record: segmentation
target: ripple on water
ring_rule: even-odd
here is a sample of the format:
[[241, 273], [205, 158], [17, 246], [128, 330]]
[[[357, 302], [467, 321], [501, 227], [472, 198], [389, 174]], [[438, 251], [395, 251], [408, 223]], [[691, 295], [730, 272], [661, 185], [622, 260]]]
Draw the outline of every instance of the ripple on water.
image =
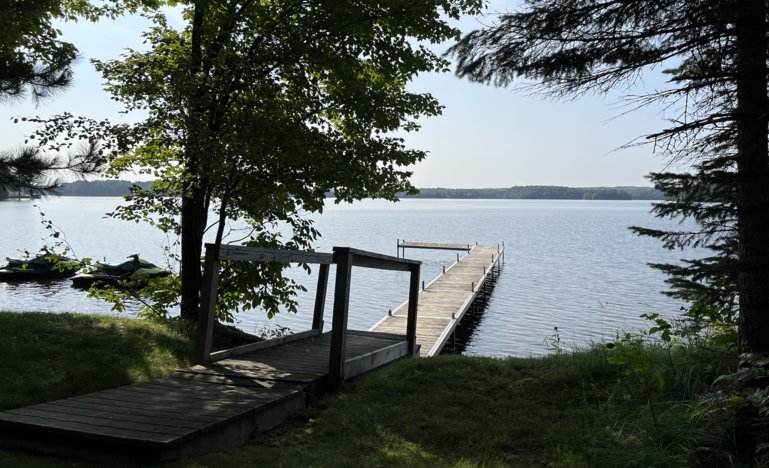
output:
[[[650, 217], [648, 202], [507, 200], [405, 200], [398, 204], [369, 200], [351, 205], [328, 205], [315, 224], [324, 236], [317, 244], [317, 250], [329, 251], [333, 245], [348, 246], [394, 255], [396, 239], [460, 243], [506, 243], [506, 262], [484, 314], [465, 349], [468, 354], [529, 356], [548, 353], [547, 340], [557, 326], [563, 347], [570, 348], [612, 338], [619, 332], [645, 327], [637, 315], [652, 311], [674, 318], [682, 304], [658, 293], [665, 288], [663, 275], [645, 265], [650, 262], [675, 261], [686, 254], [662, 250], [656, 241], [633, 236], [627, 226], [693, 228]], [[102, 216], [120, 203], [120, 199], [67, 197], [39, 201], [47, 216], [61, 227], [78, 256], [117, 262], [136, 252], [154, 263], [164, 264], [163, 247], [171, 240], [149, 226], [106, 219]], [[366, 329], [407, 298], [408, 274], [354, 269], [349, 324], [351, 328]], [[110, 313], [108, 305], [90, 298], [64, 281], [50, 284], [0, 284], [0, 309]], [[28, 202], [0, 202], [0, 257], [16, 257], [22, 249], [37, 250], [46, 236], [35, 208]], [[254, 312], [237, 316], [238, 325], [251, 332], [280, 323], [298, 332], [310, 326], [316, 277], [296, 270], [288, 273], [307, 286], [308, 292], [299, 295], [300, 309], [298, 315], [283, 313], [273, 322]], [[456, 259], [456, 252], [407, 250], [407, 256], [424, 261], [422, 277], [427, 283]], [[330, 323], [330, 296], [325, 321]], [[333, 275], [328, 288], [333, 288]]]

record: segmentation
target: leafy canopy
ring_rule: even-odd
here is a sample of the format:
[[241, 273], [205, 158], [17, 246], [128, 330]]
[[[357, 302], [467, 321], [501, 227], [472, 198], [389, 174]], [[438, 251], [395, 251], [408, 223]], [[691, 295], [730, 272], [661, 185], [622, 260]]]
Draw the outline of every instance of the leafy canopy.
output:
[[[406, 167], [424, 158], [426, 152], [407, 148], [398, 132], [418, 130], [418, 118], [439, 115], [442, 106], [429, 94], [409, 92], [406, 84], [419, 73], [447, 71], [449, 63], [426, 46], [459, 36], [446, 20], [479, 11], [481, 0], [376, 1], [300, 0], [191, 2], [184, 8], [185, 28], [176, 30], [160, 12], [149, 15], [154, 25], [144, 34], [149, 51], [129, 51], [119, 60], [95, 63], [106, 79], [109, 92], [129, 110], [145, 111], [148, 117], [138, 124], [114, 128], [122, 149], [112, 162], [113, 174], [133, 168], [158, 178], [152, 190], [135, 190], [129, 207], [119, 209], [115, 215], [128, 219], [150, 219], [163, 229], [181, 234], [199, 245], [208, 222], [178, 222], [182, 203], [194, 204], [198, 217], [205, 221], [212, 209], [216, 214], [217, 242], [222, 241], [227, 220], [244, 219], [253, 229], [239, 240], [252, 245], [292, 248], [310, 248], [318, 233], [302, 212], [322, 212], [325, 194], [333, 191], [338, 203], [372, 196], [394, 200], [398, 191], [413, 191]], [[280, 277], [280, 267], [228, 266], [222, 274], [222, 318], [233, 310], [263, 306], [272, 315], [280, 302], [290, 302], [291, 290], [300, 287]], [[274, 226], [287, 226], [290, 233], [283, 236]], [[182, 246], [182, 264], [198, 268], [189, 258], [185, 260]]]

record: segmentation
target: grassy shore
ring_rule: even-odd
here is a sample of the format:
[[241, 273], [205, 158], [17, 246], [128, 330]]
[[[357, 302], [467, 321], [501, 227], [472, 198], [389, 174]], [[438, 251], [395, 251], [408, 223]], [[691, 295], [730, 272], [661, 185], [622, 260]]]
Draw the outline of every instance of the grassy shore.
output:
[[[751, 456], [741, 454], [733, 416], [727, 410], [717, 417], [693, 417], [696, 405], [716, 376], [728, 372], [736, 361], [734, 353], [720, 347], [701, 344], [671, 351], [650, 346], [617, 362], [617, 351], [599, 347], [577, 353], [537, 359], [497, 359], [454, 356], [404, 360], [350, 382], [338, 396], [327, 397], [268, 434], [258, 435], [240, 449], [174, 462], [170, 466], [214, 467], [225, 466], [467, 466], [728, 466], [751, 466]], [[0, 410], [157, 377], [186, 364], [191, 344], [177, 326], [113, 318], [77, 315], [0, 314]], [[89, 466], [88, 463], [0, 449], [0, 466]]]

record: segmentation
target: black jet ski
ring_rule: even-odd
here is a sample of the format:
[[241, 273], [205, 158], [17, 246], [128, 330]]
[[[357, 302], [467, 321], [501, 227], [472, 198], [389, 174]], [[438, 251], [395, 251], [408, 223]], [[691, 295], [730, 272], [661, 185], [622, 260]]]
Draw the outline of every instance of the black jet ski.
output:
[[66, 278], [75, 275], [82, 265], [79, 261], [61, 255], [45, 253], [30, 259], [15, 259], [7, 258], [8, 264], [0, 269], [0, 281], [19, 281], [42, 280], [50, 280]]
[[121, 281], [132, 281], [166, 276], [171, 275], [169, 271], [161, 268], [150, 262], [139, 258], [138, 253], [127, 257], [131, 260], [118, 264], [110, 264], [97, 262], [94, 270], [90, 272], [80, 274], [72, 278], [73, 286], [83, 288], [89, 288], [92, 284], [117, 286]]

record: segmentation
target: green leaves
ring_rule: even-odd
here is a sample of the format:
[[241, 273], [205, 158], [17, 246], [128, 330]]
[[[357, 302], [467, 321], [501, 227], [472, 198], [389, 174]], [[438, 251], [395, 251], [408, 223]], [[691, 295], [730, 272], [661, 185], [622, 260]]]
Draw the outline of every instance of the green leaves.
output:
[[[151, 191], [134, 190], [129, 198], [130, 206], [116, 210], [114, 215], [125, 219], [149, 221], [165, 231], [182, 235], [182, 282], [197, 283], [203, 233], [213, 228], [217, 242], [237, 241], [265, 247], [310, 248], [319, 234], [302, 213], [322, 211], [326, 193], [333, 192], [337, 201], [351, 201], [367, 197], [395, 199], [398, 192], [413, 191], [406, 167], [426, 157], [423, 151], [408, 148], [393, 133], [400, 130], [416, 131], [419, 118], [441, 114], [441, 107], [431, 95], [408, 92], [406, 85], [417, 73], [446, 70], [449, 63], [426, 48], [424, 43], [438, 43], [456, 36], [457, 31], [442, 18], [479, 11], [481, 0], [378, 1], [352, 0], [242, 2], [219, 0], [188, 3], [183, 15], [189, 23], [180, 31], [171, 27], [161, 13], [149, 15], [155, 25], [144, 33], [149, 51], [129, 51], [118, 60], [94, 63], [107, 81], [107, 89], [129, 110], [142, 110], [148, 117], [137, 125], [114, 127], [120, 150], [112, 155], [113, 174], [130, 168], [159, 178]], [[262, 308], [271, 317], [281, 309], [296, 310], [292, 299], [301, 286], [281, 276], [283, 265], [225, 265], [222, 272], [218, 315], [224, 320], [231, 320], [234, 311]], [[231, 219], [245, 219], [253, 230], [238, 239], [225, 239], [225, 224]], [[278, 225], [287, 226], [289, 232], [282, 238], [276, 231]], [[218, 219], [210, 224], [207, 217], [215, 213]], [[191, 295], [181, 303], [198, 302]]]
[[650, 321], [654, 324], [648, 331], [648, 335], [654, 335], [659, 333], [659, 338], [664, 342], [669, 343], [671, 340], [671, 331], [673, 331], [673, 326], [669, 321], [663, 318], [657, 313], [648, 314], [644, 313], [639, 316]]

